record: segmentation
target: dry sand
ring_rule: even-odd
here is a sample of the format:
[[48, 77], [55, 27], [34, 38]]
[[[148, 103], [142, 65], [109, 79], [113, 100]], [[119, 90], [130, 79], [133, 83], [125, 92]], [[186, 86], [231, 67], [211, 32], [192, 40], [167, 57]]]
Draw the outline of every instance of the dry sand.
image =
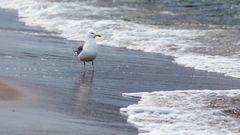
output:
[[19, 100], [23, 98], [24, 96], [23, 92], [20, 91], [20, 90], [21, 89], [16, 86], [11, 85], [9, 82], [4, 81], [0, 81], [0, 100]]

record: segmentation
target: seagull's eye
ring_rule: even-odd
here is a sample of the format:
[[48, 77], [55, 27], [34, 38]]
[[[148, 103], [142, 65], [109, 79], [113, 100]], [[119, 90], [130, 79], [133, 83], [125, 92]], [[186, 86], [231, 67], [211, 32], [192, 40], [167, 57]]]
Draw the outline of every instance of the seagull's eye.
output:
[[90, 34], [94, 34], [92, 31]]

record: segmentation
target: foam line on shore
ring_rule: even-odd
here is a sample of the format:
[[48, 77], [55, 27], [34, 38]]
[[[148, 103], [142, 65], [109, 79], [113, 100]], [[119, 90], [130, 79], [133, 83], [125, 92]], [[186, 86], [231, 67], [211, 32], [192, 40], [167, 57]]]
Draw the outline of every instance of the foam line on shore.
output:
[[240, 90], [188, 90], [190, 91], [182, 90], [176, 91], [167, 91], [136, 93], [126, 93], [122, 95], [128, 97], [140, 98], [140, 101], [136, 104], [130, 105], [125, 108], [121, 108], [121, 114], [128, 116], [128, 122], [136, 126], [139, 130], [139, 135], [176, 135], [174, 134], [183, 135], [200, 135], [204, 134], [219, 135], [238, 135], [240, 127], [239, 122], [236, 118], [226, 114], [225, 111], [234, 108], [228, 104], [220, 104], [220, 106], [216, 103], [224, 98], [228, 98], [230, 100], [234, 97], [240, 94]]

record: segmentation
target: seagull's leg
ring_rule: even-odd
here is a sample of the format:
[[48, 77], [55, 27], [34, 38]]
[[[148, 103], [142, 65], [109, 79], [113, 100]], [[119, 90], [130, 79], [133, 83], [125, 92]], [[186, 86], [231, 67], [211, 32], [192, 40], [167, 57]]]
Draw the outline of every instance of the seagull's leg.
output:
[[83, 64], [84, 62], [84, 70], [86, 65], [85, 61], [84, 60]]
[[94, 61], [92, 61], [92, 62], [93, 72], [94, 70]]

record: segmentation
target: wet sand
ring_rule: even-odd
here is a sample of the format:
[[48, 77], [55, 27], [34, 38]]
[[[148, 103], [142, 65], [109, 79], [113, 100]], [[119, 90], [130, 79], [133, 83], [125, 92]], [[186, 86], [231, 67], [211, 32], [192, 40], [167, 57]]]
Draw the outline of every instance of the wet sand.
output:
[[0, 100], [19, 100], [24, 98], [24, 96], [23, 92], [19, 91], [21, 90], [15, 86], [15, 87], [3, 81], [0, 81]]
[[[117, 48], [107, 47], [103, 45], [99, 46], [99, 54], [95, 63], [95, 73], [91, 69], [91, 64], [88, 64], [85, 71], [83, 66], [77, 59], [73, 52], [78, 46], [79, 42], [65, 40], [54, 35], [39, 28], [26, 27], [21, 23], [17, 21], [17, 15], [15, 11], [7, 10], [0, 10], [0, 44], [1, 48], [0, 53], [0, 78], [11, 80], [16, 80], [23, 83], [25, 87], [29, 87], [34, 95], [40, 97], [38, 101], [30, 104], [17, 106], [15, 105], [1, 105], [0, 107], [5, 111], [0, 111], [5, 117], [0, 119], [0, 121], [7, 121], [0, 124], [0, 133], [8, 135], [21, 134], [31, 134], [48, 135], [63, 134], [74, 135], [78, 134], [83, 135], [97, 135], [101, 134], [110, 135], [136, 135], [138, 130], [126, 122], [126, 117], [119, 114], [119, 109], [137, 101], [122, 97], [122, 93], [141, 92], [147, 92], [163, 90], [181, 90], [196, 89], [200, 90], [205, 89], [217, 89], [221, 90], [226, 89], [236, 89], [240, 88], [240, 80], [214, 73], [210, 73], [203, 71], [197, 71], [191, 68], [186, 68], [178, 65], [172, 62], [173, 58], [159, 54], [141, 52], [128, 50], [124, 48]], [[7, 112], [15, 107], [16, 113], [10, 113]], [[15, 120], [21, 117], [21, 122]]]

